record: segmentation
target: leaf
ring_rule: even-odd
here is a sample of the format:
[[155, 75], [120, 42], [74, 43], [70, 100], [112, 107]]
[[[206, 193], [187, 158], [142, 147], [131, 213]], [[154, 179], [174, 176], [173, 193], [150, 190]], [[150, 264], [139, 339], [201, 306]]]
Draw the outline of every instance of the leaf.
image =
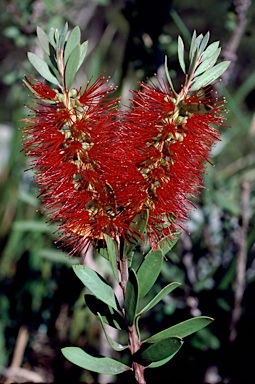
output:
[[153, 343], [165, 338], [176, 336], [183, 338], [188, 336], [194, 333], [210, 324], [213, 320], [212, 318], [204, 316], [200, 316], [200, 317], [193, 318], [180, 323], [175, 325], [156, 334], [152, 336], [145, 340], [145, 342], [148, 342]]
[[116, 351], [122, 351], [128, 348], [128, 345], [124, 346], [117, 342], [112, 339], [108, 334], [105, 327], [103, 319], [98, 311], [98, 316], [100, 321], [106, 338], [108, 342], [112, 349], [114, 349]]
[[205, 36], [203, 38], [200, 44], [199, 49], [199, 53], [202, 54], [202, 53], [205, 49], [205, 48], [207, 45], [209, 40], [210, 34], [208, 31]]
[[108, 259], [110, 263], [112, 268], [113, 274], [117, 282], [118, 281], [119, 283], [119, 274], [117, 266], [117, 247], [115, 242], [109, 235], [105, 234], [104, 233], [104, 237], [106, 242], [107, 248], [107, 252], [108, 256], [107, 259]]
[[116, 311], [113, 307], [105, 303], [95, 296], [94, 295], [86, 294], [85, 297], [85, 301], [87, 305], [90, 310], [94, 315], [98, 316], [98, 313], [100, 313], [101, 317], [104, 322], [110, 326], [119, 330], [126, 330], [127, 326], [124, 319], [120, 313]]
[[127, 283], [125, 299], [124, 305], [125, 311], [126, 319], [129, 325], [132, 326], [134, 322], [135, 317], [138, 303], [139, 293], [139, 286], [137, 277], [135, 271], [132, 269], [130, 269], [129, 274], [129, 278]]
[[[177, 337], [170, 337], [160, 340], [153, 344], [149, 344], [149, 346], [144, 350], [140, 353], [138, 352], [137, 356], [147, 363], [151, 363], [160, 361], [169, 357], [177, 353], [183, 344], [183, 340], [181, 338]], [[145, 345], [144, 343], [142, 349], [143, 349]]]
[[214, 55], [213, 55], [207, 59], [201, 62], [199, 66], [198, 67], [195, 72], [195, 76], [197, 76], [201, 74], [207, 70], [208, 69], [213, 67], [217, 60], [221, 50], [219, 47]]
[[113, 359], [106, 357], [95, 357], [88, 354], [80, 348], [76, 347], [67, 347], [61, 349], [61, 351], [67, 360], [80, 367], [97, 373], [112, 375], [119, 374], [131, 369], [131, 368]]
[[139, 315], [148, 311], [152, 308], [158, 303], [167, 295], [173, 291], [174, 289], [178, 288], [181, 284], [177, 282], [174, 282], [169, 284], [160, 291], [141, 311], [139, 311]]
[[158, 277], [162, 267], [163, 259], [163, 255], [161, 251], [162, 250], [153, 251], [151, 250], [145, 257], [138, 270], [137, 275], [138, 280], [139, 284], [139, 298], [141, 298], [145, 296], [149, 291], [151, 289], [155, 282]]
[[42, 77], [44, 78], [48, 81], [54, 84], [59, 85], [59, 82], [55, 76], [53, 76], [46, 62], [32, 52], [28, 52], [28, 58], [30, 62]]
[[202, 54], [201, 57], [202, 57], [202, 61], [203, 61], [209, 58], [214, 55], [217, 50], [219, 47], [219, 41], [218, 41], [211, 43]]
[[162, 239], [159, 243], [159, 247], [162, 252], [163, 255], [166, 255], [175, 245], [178, 241], [180, 237], [181, 233], [182, 232], [177, 232], [173, 233], [173, 239], [171, 239], [168, 237]]
[[50, 48], [49, 44], [50, 44], [48, 37], [44, 31], [38, 26], [37, 29], [37, 33], [38, 39], [40, 43], [41, 46], [45, 52], [49, 57], [50, 54]]
[[185, 73], [186, 72], [185, 68], [184, 53], [184, 44], [182, 39], [179, 35], [178, 38], [178, 55], [179, 63], [183, 72]]
[[81, 66], [82, 65], [86, 55], [88, 46], [88, 41], [83, 42], [80, 46], [80, 59], [77, 70], [78, 72], [78, 70]]
[[179, 350], [179, 348], [176, 352], [171, 355], [170, 355], [166, 358], [156, 362], [151, 363], [150, 365], [145, 368], [156, 368], [161, 366], [165, 364], [171, 360]]
[[212, 83], [222, 75], [228, 67], [230, 63], [230, 61], [225, 61], [218, 64], [212, 68], [207, 70], [201, 75], [195, 78], [195, 80], [191, 88], [193, 92], [194, 91], [201, 89], [199, 88], [205, 87], [210, 84]]
[[67, 62], [65, 69], [65, 85], [68, 90], [71, 86], [73, 82], [78, 69], [78, 67], [80, 60], [80, 45], [77, 45], [73, 50], [70, 55]]
[[193, 60], [193, 56], [194, 56], [196, 49], [197, 51], [196, 40], [197, 36], [196, 35], [196, 30], [194, 30], [191, 41], [189, 54], [189, 58], [190, 62]]
[[148, 220], [148, 210], [143, 210], [141, 213], [137, 214], [133, 220], [130, 225], [129, 232], [129, 237], [128, 241], [126, 240], [125, 239], [123, 250], [123, 254], [127, 256], [134, 248], [138, 243], [145, 231], [147, 226]]
[[76, 275], [89, 290], [102, 301], [107, 304], [116, 309], [117, 309], [117, 300], [115, 296], [114, 292], [110, 285], [107, 284], [101, 275], [100, 275], [92, 269], [86, 266], [80, 265], [74, 265], [73, 269]]
[[70, 33], [70, 34], [67, 40], [66, 45], [64, 49], [64, 63], [66, 64], [69, 57], [74, 48], [79, 44], [80, 44], [81, 34], [81, 32], [79, 26], [76, 26]]
[[169, 85], [171, 89], [174, 94], [174, 95], [178, 95], [177, 94], [174, 88], [173, 83], [171, 79], [167, 64], [167, 56], [165, 56], [165, 65], [164, 65], [166, 77], [168, 81]]
[[60, 33], [58, 45], [58, 50], [62, 50], [63, 52], [65, 43], [68, 30], [68, 25], [67, 21], [62, 29], [61, 33]]
[[55, 29], [51, 27], [49, 33], [49, 38], [51, 45], [55, 48], [56, 48], [55, 33]]

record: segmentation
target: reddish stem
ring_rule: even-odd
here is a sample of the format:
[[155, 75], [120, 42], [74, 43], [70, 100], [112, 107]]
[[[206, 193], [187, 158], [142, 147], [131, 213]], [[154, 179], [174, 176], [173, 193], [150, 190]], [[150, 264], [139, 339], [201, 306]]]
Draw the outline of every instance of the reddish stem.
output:
[[[126, 293], [126, 288], [129, 274], [128, 269], [128, 257], [122, 254], [122, 250], [119, 243], [118, 245], [119, 251], [118, 258], [120, 274], [120, 285], [122, 289], [124, 298]], [[133, 356], [140, 348], [141, 344], [135, 324], [134, 324], [128, 328], [129, 350]], [[146, 384], [144, 376], [144, 367], [138, 363], [134, 362], [133, 361], [132, 366], [137, 384]], [[123, 313], [125, 313], [123, 307]]]

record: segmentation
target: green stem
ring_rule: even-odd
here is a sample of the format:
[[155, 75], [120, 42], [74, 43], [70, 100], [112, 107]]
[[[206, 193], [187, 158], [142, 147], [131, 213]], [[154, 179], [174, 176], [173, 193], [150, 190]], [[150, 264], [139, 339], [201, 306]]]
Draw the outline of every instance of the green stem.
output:
[[[129, 275], [128, 266], [128, 259], [127, 255], [124, 255], [123, 252], [124, 246], [123, 248], [119, 242], [118, 247], [118, 256], [120, 275], [120, 285], [122, 289], [124, 298], [125, 300], [126, 288], [127, 284]], [[135, 324], [128, 327], [128, 331], [129, 349], [132, 356], [140, 349], [141, 344]], [[138, 363], [134, 362], [133, 361], [132, 366], [137, 384], [146, 384], [144, 376], [144, 367]], [[124, 307], [123, 312], [125, 316]]]

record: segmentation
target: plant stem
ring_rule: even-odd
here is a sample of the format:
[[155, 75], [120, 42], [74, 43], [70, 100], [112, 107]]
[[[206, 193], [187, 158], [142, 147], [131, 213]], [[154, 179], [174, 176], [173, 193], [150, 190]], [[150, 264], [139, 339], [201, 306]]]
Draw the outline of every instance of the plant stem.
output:
[[[128, 256], [123, 254], [123, 249], [119, 241], [118, 248], [118, 258], [120, 274], [120, 285], [122, 289], [123, 293], [124, 300], [125, 300], [126, 290], [129, 274], [128, 267]], [[128, 331], [129, 349], [132, 356], [140, 349], [141, 344], [135, 324], [128, 327]], [[137, 384], [146, 384], [144, 376], [144, 367], [138, 363], [132, 361], [132, 366]], [[123, 305], [123, 312], [125, 316], [124, 304]]]

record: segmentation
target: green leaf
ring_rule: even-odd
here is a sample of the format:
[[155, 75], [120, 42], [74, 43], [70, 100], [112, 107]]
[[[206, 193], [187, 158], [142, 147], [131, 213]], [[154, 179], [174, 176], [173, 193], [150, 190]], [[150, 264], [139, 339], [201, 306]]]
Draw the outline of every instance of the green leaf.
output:
[[85, 301], [87, 305], [90, 310], [94, 315], [98, 316], [98, 313], [100, 313], [101, 317], [104, 322], [110, 326], [119, 330], [126, 330], [127, 328], [125, 321], [121, 314], [118, 312], [111, 306], [105, 303], [95, 296], [94, 295], [86, 294], [85, 297]]
[[202, 53], [205, 49], [205, 48], [207, 45], [209, 40], [210, 34], [208, 31], [201, 41], [199, 48], [199, 53], [202, 54]]
[[217, 51], [219, 47], [219, 41], [218, 41], [211, 43], [202, 54], [201, 57], [202, 61], [203, 61], [213, 56]]
[[59, 82], [55, 76], [53, 76], [46, 62], [32, 52], [28, 52], [28, 58], [30, 62], [42, 77], [44, 78], [48, 81], [54, 84], [59, 85]]
[[70, 55], [67, 62], [65, 69], [65, 85], [68, 90], [71, 86], [73, 82], [78, 69], [78, 67], [80, 60], [80, 45], [77, 45], [73, 50]]
[[102, 301], [107, 304], [116, 309], [117, 309], [117, 300], [115, 296], [114, 292], [110, 285], [104, 280], [102, 276], [92, 269], [86, 266], [80, 265], [74, 265], [73, 269], [76, 275], [89, 290]]
[[174, 94], [174, 95], [178, 95], [177, 94], [174, 88], [173, 83], [171, 79], [167, 64], [167, 56], [165, 56], [165, 65], [164, 65], [166, 77], [168, 81], [170, 88]]
[[137, 276], [139, 284], [139, 298], [141, 298], [145, 296], [149, 291], [151, 289], [155, 282], [158, 277], [162, 267], [163, 259], [163, 255], [161, 251], [161, 250], [152, 251], [152, 249], [146, 256], [140, 266], [137, 273]]
[[162, 239], [159, 243], [159, 247], [162, 252], [163, 255], [166, 255], [175, 245], [178, 241], [180, 237], [181, 233], [182, 232], [177, 232], [173, 233], [173, 238], [171, 239], [168, 237]]
[[176, 352], [171, 355], [170, 355], [166, 358], [156, 362], [151, 363], [150, 365], [145, 368], [156, 368], [161, 366], [165, 364], [171, 360], [179, 350], [179, 348]]
[[185, 67], [184, 52], [184, 44], [182, 39], [179, 35], [178, 38], [178, 55], [179, 63], [183, 72], [185, 73], [186, 71]]
[[61, 351], [67, 360], [80, 367], [88, 370], [102, 374], [106, 374], [111, 375], [119, 374], [131, 369], [131, 368], [113, 359], [106, 357], [95, 357], [88, 354], [80, 348], [76, 347], [67, 347], [61, 349]]
[[61, 33], [60, 33], [58, 45], [58, 50], [62, 50], [63, 52], [64, 48], [64, 45], [65, 43], [68, 30], [68, 24], [67, 21], [62, 29]]
[[81, 32], [79, 26], [76, 26], [70, 33], [69, 37], [68, 37], [64, 51], [64, 63], [66, 64], [69, 57], [71, 53], [78, 44], [80, 44], [81, 34]]
[[221, 49], [219, 47], [217, 51], [214, 55], [203, 61], [202, 61], [198, 67], [195, 72], [195, 76], [197, 76], [203, 73], [210, 68], [212, 68], [216, 62], [220, 53]]
[[107, 258], [109, 261], [111, 265], [114, 277], [119, 283], [119, 274], [117, 266], [117, 247], [116, 243], [109, 235], [105, 234], [104, 233], [105, 242], [106, 240], [107, 252], [108, 256]]
[[134, 248], [138, 243], [145, 231], [147, 226], [148, 220], [148, 214], [149, 216], [148, 210], [143, 210], [141, 213], [137, 214], [133, 220], [130, 225], [129, 232], [129, 239], [124, 241], [123, 254], [127, 256]]
[[51, 45], [55, 48], [56, 48], [55, 33], [55, 29], [51, 27], [49, 33], [49, 38]]
[[145, 340], [145, 342], [154, 343], [162, 339], [174, 336], [179, 336], [177, 337], [183, 338], [188, 336], [194, 333], [210, 324], [213, 320], [212, 318], [204, 316], [199, 316], [201, 317], [192, 318], [190, 319], [175, 325], [156, 334], [152, 336]]
[[114, 349], [116, 351], [122, 351], [128, 348], [128, 345], [124, 346], [117, 342], [112, 339], [108, 334], [104, 324], [104, 321], [99, 312], [98, 311], [98, 316], [100, 321], [105, 335], [108, 342], [112, 349]]
[[196, 42], [197, 35], [196, 34], [196, 30], [194, 30], [191, 41], [189, 55], [189, 57], [190, 63], [193, 59], [193, 57], [197, 49]]
[[82, 65], [86, 55], [88, 46], [88, 41], [83, 42], [80, 46], [80, 59], [77, 70], [78, 72], [78, 70], [81, 66]]
[[230, 63], [230, 61], [224, 61], [211, 68], [207, 70], [201, 75], [195, 78], [195, 80], [191, 88], [193, 92], [194, 91], [201, 89], [199, 88], [205, 87], [210, 84], [212, 83], [222, 75], [228, 67]]
[[147, 363], [151, 363], [160, 361], [164, 359], [168, 358], [177, 353], [183, 344], [183, 340], [181, 338], [177, 337], [170, 337], [160, 340], [153, 344], [149, 344], [149, 346], [145, 349], [143, 349], [146, 344], [143, 344], [142, 349], [144, 350], [140, 353], [138, 352], [137, 356]]
[[132, 269], [130, 269], [129, 274], [129, 278], [127, 283], [125, 299], [124, 304], [126, 319], [129, 325], [133, 325], [136, 313], [138, 303], [139, 293], [139, 287], [137, 277], [135, 271]]
[[45, 52], [49, 57], [50, 54], [50, 48], [49, 44], [50, 44], [48, 37], [44, 31], [38, 26], [37, 29], [37, 33], [38, 39], [40, 43], [41, 46]]
[[169, 284], [160, 291], [141, 311], [139, 311], [139, 315], [148, 311], [161, 301], [164, 297], [170, 293], [175, 289], [179, 287], [181, 284], [177, 282], [174, 282]]

